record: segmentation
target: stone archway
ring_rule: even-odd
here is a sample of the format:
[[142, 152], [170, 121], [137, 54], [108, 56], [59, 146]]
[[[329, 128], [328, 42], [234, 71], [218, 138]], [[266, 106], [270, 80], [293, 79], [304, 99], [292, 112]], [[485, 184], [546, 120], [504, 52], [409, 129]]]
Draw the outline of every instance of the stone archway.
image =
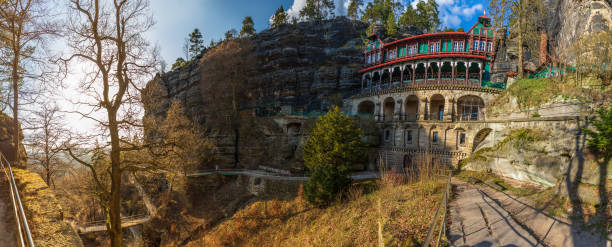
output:
[[361, 117], [361, 115], [366, 116], [370, 116], [370, 117], [374, 115], [375, 108], [375, 104], [371, 101], [367, 100], [366, 101], [362, 101], [358, 106], [358, 113]]
[[434, 94], [430, 99], [430, 120], [443, 120], [444, 109], [445, 99], [441, 94]]
[[395, 101], [393, 98], [389, 97], [388, 97], [384, 100], [383, 104], [384, 116], [384, 121], [392, 121], [393, 119], [395, 108]]
[[484, 128], [477, 132], [472, 143], [472, 152], [473, 152], [479, 148], [482, 144], [484, 144], [485, 139], [486, 139], [492, 130], [493, 129], [488, 128]]
[[405, 103], [405, 119], [408, 120], [416, 120], [418, 119], [419, 109], [419, 100], [417, 96], [415, 95], [411, 95], [406, 98]]

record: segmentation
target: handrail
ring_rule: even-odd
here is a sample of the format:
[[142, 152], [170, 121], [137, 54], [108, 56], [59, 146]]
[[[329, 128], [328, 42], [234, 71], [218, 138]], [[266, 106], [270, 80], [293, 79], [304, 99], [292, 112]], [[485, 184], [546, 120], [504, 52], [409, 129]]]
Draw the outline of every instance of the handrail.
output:
[[[450, 193], [451, 175], [451, 171], [447, 171], [447, 178], [446, 189], [437, 210], [429, 229], [427, 236], [422, 246], [427, 247], [431, 246], [433, 238], [433, 234], [438, 221], [441, 221], [439, 226], [439, 231], [436, 243], [436, 246], [440, 246], [441, 238], [443, 234], [446, 235], [446, 216], [448, 208], [448, 201]], [[442, 211], [441, 220], [438, 219]]]
[[25, 246], [33, 247], [35, 246], [33, 241], [23, 206], [21, 200], [17, 186], [14, 178], [12, 169], [10, 163], [6, 158], [3, 153], [0, 153], [1, 158], [0, 163], [9, 183], [10, 190], [11, 194], [11, 199], [13, 206], [13, 210], [15, 214], [15, 220], [17, 227], [19, 238], [19, 243], [21, 247], [27, 247]]

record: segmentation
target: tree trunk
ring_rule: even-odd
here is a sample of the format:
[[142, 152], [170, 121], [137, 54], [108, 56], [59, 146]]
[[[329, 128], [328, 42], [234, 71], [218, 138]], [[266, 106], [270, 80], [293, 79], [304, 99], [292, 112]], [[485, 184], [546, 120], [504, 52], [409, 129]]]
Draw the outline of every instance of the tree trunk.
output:
[[519, 0], [518, 3], [518, 22], [517, 24], [518, 28], [517, 32], [518, 36], [518, 79], [523, 79], [524, 74], [523, 65], [523, 29], [522, 25], [523, 21], [523, 13], [524, 15], [523, 7], [524, 1]]
[[[13, 94], [13, 122], [14, 130], [13, 143], [15, 147], [14, 152], [14, 161], [13, 165], [20, 167], [19, 143], [20, 131], [18, 119], [18, 94], [19, 78], [18, 71], [20, 59], [20, 48], [18, 43], [21, 37], [18, 34], [13, 41], [13, 49], [14, 53], [13, 58], [11, 79]], [[20, 30], [17, 31], [19, 34]]]
[[109, 229], [111, 241], [111, 246], [116, 247], [122, 247], [122, 239], [121, 216], [121, 204], [120, 206], [121, 199], [120, 195], [121, 183], [120, 151], [118, 124], [116, 118], [116, 111], [110, 108], [108, 113], [109, 121], [109, 132], [111, 139], [111, 150], [110, 154], [111, 162], [111, 184], [110, 213], [110, 229]]

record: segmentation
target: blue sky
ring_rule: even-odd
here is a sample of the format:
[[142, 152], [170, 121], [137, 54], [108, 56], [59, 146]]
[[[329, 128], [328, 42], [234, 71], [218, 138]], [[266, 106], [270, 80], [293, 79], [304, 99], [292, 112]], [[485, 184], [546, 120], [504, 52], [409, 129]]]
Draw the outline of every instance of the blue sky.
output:
[[[295, 15], [304, 4], [305, 0], [173, 0], [151, 0], [151, 7], [157, 23], [153, 31], [148, 34], [152, 41], [161, 47], [161, 54], [165, 61], [171, 65], [177, 57], [183, 57], [182, 45], [188, 34], [195, 28], [199, 28], [204, 36], [206, 46], [210, 43], [211, 38], [217, 40], [223, 37], [224, 33], [231, 28], [240, 29], [242, 19], [246, 16], [253, 16], [256, 30], [260, 31], [268, 28], [268, 21], [270, 17], [281, 4], [291, 15]], [[443, 26], [454, 28], [462, 27], [468, 30], [476, 21], [477, 17], [483, 15], [483, 9], [488, 6], [488, 1], [478, 0], [435, 0], [439, 4], [440, 16]], [[336, 10], [338, 14], [344, 13], [349, 0], [334, 0], [337, 6], [344, 6]], [[415, 5], [419, 0], [400, 0], [404, 5], [411, 4]]]

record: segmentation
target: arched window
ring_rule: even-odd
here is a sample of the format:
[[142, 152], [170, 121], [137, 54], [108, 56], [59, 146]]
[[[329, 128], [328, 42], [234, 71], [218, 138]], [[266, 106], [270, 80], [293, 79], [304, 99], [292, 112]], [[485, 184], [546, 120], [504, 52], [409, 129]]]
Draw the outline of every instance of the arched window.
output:
[[460, 117], [458, 118], [462, 121], [468, 121], [481, 120], [484, 118], [480, 115], [485, 106], [483, 101], [480, 97], [472, 95], [467, 95], [469, 96], [464, 96], [458, 99], [457, 104], [457, 110]]

